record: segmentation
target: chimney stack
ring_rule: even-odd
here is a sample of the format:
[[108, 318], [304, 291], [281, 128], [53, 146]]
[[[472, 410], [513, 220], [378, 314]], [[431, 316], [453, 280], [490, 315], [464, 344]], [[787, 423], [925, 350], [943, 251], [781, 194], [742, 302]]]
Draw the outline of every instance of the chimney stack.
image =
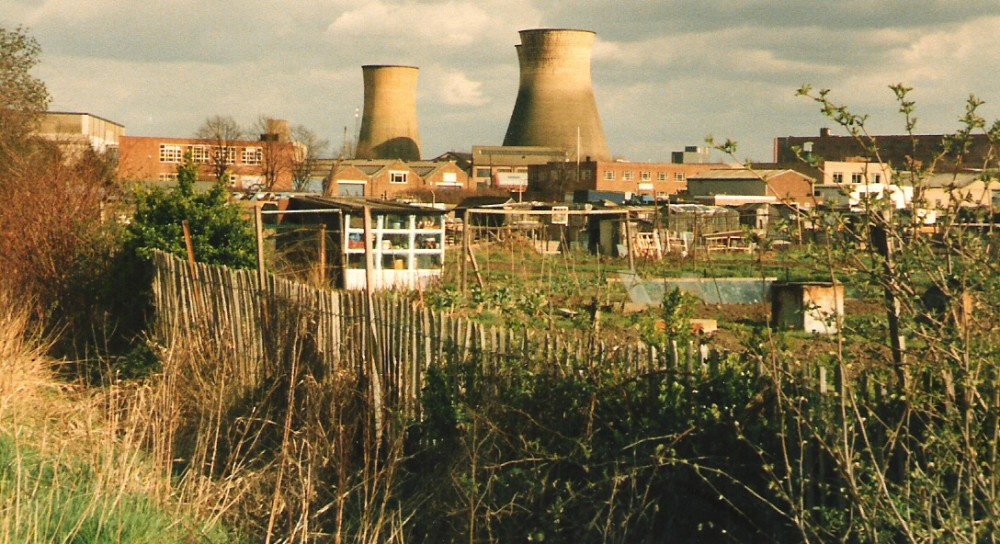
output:
[[261, 135], [261, 140], [274, 141], [284, 143], [292, 142], [290, 121], [279, 119], [268, 118], [266, 121], [266, 133]]

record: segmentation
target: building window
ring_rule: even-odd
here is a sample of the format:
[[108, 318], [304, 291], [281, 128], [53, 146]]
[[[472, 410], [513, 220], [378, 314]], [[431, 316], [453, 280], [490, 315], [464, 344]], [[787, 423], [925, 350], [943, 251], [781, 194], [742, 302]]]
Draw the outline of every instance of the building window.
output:
[[647, 171], [644, 171], [640, 172], [640, 181], [651, 181], [651, 173]]
[[477, 167], [475, 177], [480, 178], [487, 178], [491, 176], [490, 168]]
[[159, 181], [164, 182], [178, 181], [178, 173], [159, 173]]
[[633, 172], [631, 171], [626, 171], [624, 172], [623, 173], [623, 181], [632, 181], [633, 179]]
[[680, 172], [676, 173], [675, 172], [674, 179], [675, 181], [682, 182], [685, 180], [685, 174]]
[[444, 186], [461, 187], [462, 185], [458, 179], [457, 173], [453, 172], [443, 172], [441, 181], [436, 184], [440, 186]]
[[395, 184], [406, 184], [408, 180], [408, 172], [402, 171], [390, 171], [390, 183]]
[[260, 165], [262, 161], [262, 148], [258, 147], [245, 147], [242, 152], [242, 162], [247, 165]]
[[215, 147], [213, 150], [213, 157], [217, 164], [236, 164], [236, 148], [231, 146], [226, 147]]
[[657, 180], [663, 182], [668, 180], [668, 176], [666, 172], [659, 172], [657, 178]]
[[188, 145], [186, 151], [190, 156], [193, 162], [201, 164], [205, 164], [209, 162], [209, 154], [208, 147], [204, 145]]
[[180, 163], [182, 159], [182, 149], [180, 145], [160, 144], [160, 152], [159, 157], [161, 163]]
[[616, 176], [614, 171], [605, 171], [604, 176], [604, 180], [609, 181], [614, 181]]
[[882, 181], [881, 176], [882, 175], [877, 173], [875, 174], [874, 175], [874, 183], [876, 184], [880, 184]]
[[837, 172], [836, 172], [832, 174], [832, 178], [833, 182], [839, 184], [843, 183], [843, 177], [844, 179], [843, 173]]
[[859, 173], [852, 173], [851, 178], [851, 182], [854, 184], [858, 184], [863, 183], [863, 174]]

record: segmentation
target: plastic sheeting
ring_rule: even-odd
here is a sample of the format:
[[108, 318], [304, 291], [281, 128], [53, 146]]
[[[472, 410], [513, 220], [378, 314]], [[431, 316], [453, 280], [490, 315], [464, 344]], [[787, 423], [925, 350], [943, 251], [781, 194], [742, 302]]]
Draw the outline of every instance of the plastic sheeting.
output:
[[649, 280], [644, 280], [630, 271], [620, 271], [618, 275], [626, 289], [631, 302], [638, 306], [659, 306], [668, 289], [679, 288], [682, 292], [690, 294], [709, 304], [750, 304], [766, 302], [770, 296], [771, 285], [778, 278], [705, 278], [701, 277], [685, 278], [668, 278]]

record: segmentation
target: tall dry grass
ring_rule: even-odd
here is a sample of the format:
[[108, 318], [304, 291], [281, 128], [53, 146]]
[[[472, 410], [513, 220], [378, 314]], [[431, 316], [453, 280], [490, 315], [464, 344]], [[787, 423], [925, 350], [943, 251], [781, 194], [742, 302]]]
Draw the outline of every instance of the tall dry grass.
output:
[[201, 512], [208, 520], [237, 526], [254, 542], [400, 542], [407, 515], [394, 496], [398, 468], [403, 460], [402, 437], [376, 438], [363, 375], [325, 366], [305, 323], [313, 318], [307, 310], [287, 301], [264, 301], [269, 313], [264, 331], [270, 348], [261, 361], [254, 361], [213, 339], [221, 336], [202, 330], [177, 331], [169, 348], [157, 348], [163, 371], [129, 394], [121, 410], [128, 431], [150, 451], [165, 480], [173, 481], [175, 496]]
[[114, 385], [98, 389], [62, 382], [58, 372], [59, 363], [45, 356], [48, 346], [42, 336], [33, 332], [30, 305], [21, 303], [0, 288], [0, 542], [94, 541], [145, 542], [183, 541], [188, 536], [200, 535], [208, 541], [223, 541], [226, 537], [220, 525], [199, 518], [196, 511], [176, 499], [168, 478], [149, 461], [139, 429], [120, 407], [128, 403], [124, 399], [142, 395], [142, 387]]

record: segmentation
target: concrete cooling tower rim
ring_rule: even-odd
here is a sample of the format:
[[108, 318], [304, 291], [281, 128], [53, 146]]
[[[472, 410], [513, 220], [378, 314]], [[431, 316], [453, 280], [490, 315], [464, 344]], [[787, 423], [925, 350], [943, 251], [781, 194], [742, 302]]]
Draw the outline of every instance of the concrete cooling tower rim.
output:
[[524, 29], [519, 31], [519, 33], [531, 33], [538, 32], [536, 33], [553, 32], [575, 32], [592, 34], [596, 35], [596, 32], [594, 31], [582, 29], [562, 28], [535, 28], [533, 29]]

